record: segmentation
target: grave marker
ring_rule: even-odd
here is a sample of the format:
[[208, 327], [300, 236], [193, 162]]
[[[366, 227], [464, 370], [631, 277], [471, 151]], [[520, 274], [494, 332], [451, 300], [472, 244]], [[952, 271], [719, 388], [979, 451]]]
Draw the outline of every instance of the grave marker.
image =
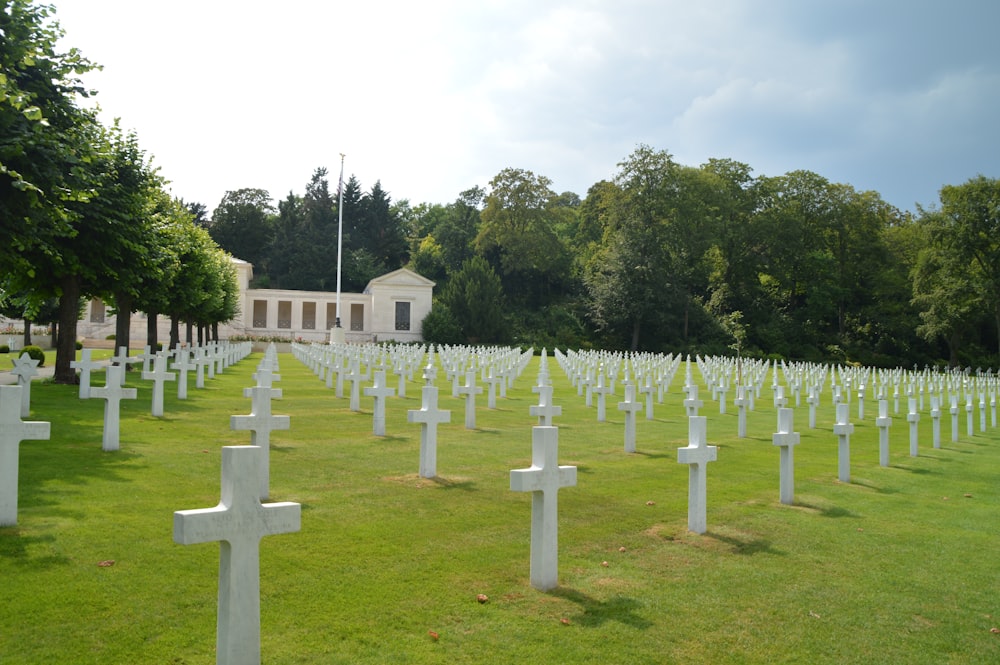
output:
[[632, 383], [625, 385], [625, 400], [618, 403], [618, 410], [624, 412], [624, 449], [626, 453], [634, 453], [636, 450], [636, 415], [643, 407], [642, 403], [635, 400], [635, 387]]
[[510, 487], [512, 491], [532, 492], [532, 512], [530, 558], [530, 580], [533, 587], [544, 592], [558, 586], [558, 526], [557, 493], [561, 487], [576, 486], [577, 472], [576, 466], [558, 466], [558, 427], [537, 427], [533, 428], [532, 453], [532, 467], [525, 469], [518, 469], [510, 471]]
[[117, 451], [120, 447], [120, 400], [125, 399], [137, 399], [137, 388], [123, 388], [122, 385], [125, 366], [121, 364], [108, 366], [106, 373], [106, 382], [104, 387], [92, 387], [90, 392], [91, 398], [105, 399], [104, 426], [103, 430], [102, 447], [103, 451]]
[[395, 389], [386, 386], [386, 375], [385, 370], [379, 369], [374, 372], [374, 377], [373, 386], [364, 389], [365, 396], [373, 397], [373, 433], [377, 436], [385, 436], [385, 416], [386, 398], [395, 395]]
[[230, 429], [234, 431], [251, 431], [250, 445], [261, 448], [261, 456], [258, 498], [263, 499], [269, 498], [269, 468], [270, 432], [290, 429], [290, 417], [286, 415], [272, 415], [272, 396], [281, 394], [277, 389], [261, 386], [244, 389], [244, 395], [251, 397], [251, 413], [247, 415], [232, 415], [230, 421]]
[[918, 457], [918, 424], [921, 416], [917, 410], [917, 399], [911, 396], [908, 400], [908, 409], [907, 420], [909, 424], [909, 435], [910, 457]]
[[451, 410], [438, 410], [438, 387], [431, 385], [425, 385], [422, 389], [422, 405], [420, 410], [407, 410], [407, 419], [409, 423], [421, 423], [421, 435], [419, 475], [424, 478], [436, 478], [436, 466], [437, 426], [441, 423], [449, 423], [451, 419]]
[[678, 463], [689, 464], [688, 530], [702, 535], [707, 529], [707, 492], [706, 487], [707, 463], [716, 461], [718, 447], [707, 445], [706, 436], [706, 427], [707, 419], [703, 417], [690, 417], [689, 422], [689, 443], [687, 447], [678, 448]]
[[833, 432], [838, 438], [838, 478], [842, 483], [850, 483], [850, 437], [854, 430], [854, 425], [849, 422], [849, 404], [838, 404], [836, 411], [837, 421], [833, 428]]
[[215, 508], [175, 511], [173, 537], [175, 542], [184, 545], [220, 541], [220, 557], [217, 626], [217, 662], [221, 665], [241, 665], [260, 662], [260, 583], [259, 550], [261, 539], [265, 536], [299, 531], [301, 527], [301, 506], [297, 503], [287, 502], [260, 504], [257, 483], [262, 462], [261, 448], [254, 446], [227, 446], [222, 448], [222, 485], [220, 502]]
[[21, 393], [23, 388], [19, 386], [0, 386], [0, 527], [16, 526], [17, 522], [18, 501], [19, 445], [23, 440], [48, 440], [50, 436], [50, 422], [21, 421]]
[[772, 439], [773, 445], [778, 446], [780, 450], [779, 473], [779, 492], [781, 504], [791, 505], [794, 500], [794, 459], [793, 448], [800, 443], [800, 434], [793, 431], [793, 421], [794, 411], [789, 408], [779, 408], [778, 413], [778, 432], [773, 435]]
[[70, 364], [71, 368], [80, 370], [79, 381], [79, 399], [88, 399], [90, 395], [91, 381], [91, 372], [102, 366], [102, 364], [92, 360], [92, 349], [80, 349], [81, 356], [80, 360], [73, 360]]
[[27, 418], [30, 414], [30, 401], [32, 377], [37, 376], [38, 372], [37, 367], [40, 361], [31, 357], [25, 353], [17, 357], [12, 359], [14, 368], [10, 372], [17, 377], [17, 383], [22, 389], [20, 397], [21, 397], [20, 413], [22, 418]]
[[879, 414], [876, 420], [876, 426], [879, 430], [879, 452], [880, 466], [885, 467], [889, 467], [889, 429], [892, 424], [892, 419], [888, 414], [888, 402], [885, 398], [878, 401], [879, 407]]
[[167, 372], [167, 359], [165, 355], [156, 354], [154, 364], [154, 369], [152, 372], [144, 371], [142, 375], [143, 380], [153, 380], [151, 408], [151, 415], [158, 417], [163, 415], [164, 382], [176, 380], [176, 376], [172, 373]]

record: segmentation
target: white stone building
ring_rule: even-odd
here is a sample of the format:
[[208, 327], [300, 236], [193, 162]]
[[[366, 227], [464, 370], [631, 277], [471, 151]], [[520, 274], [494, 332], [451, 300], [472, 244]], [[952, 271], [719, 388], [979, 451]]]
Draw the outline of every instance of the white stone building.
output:
[[[253, 275], [252, 264], [234, 258], [240, 291], [240, 312], [233, 321], [220, 326], [220, 337], [286, 338], [311, 342], [329, 341], [329, 332], [336, 320], [336, 293], [275, 289], [249, 289]], [[430, 311], [434, 282], [408, 269], [402, 268], [371, 280], [361, 294], [341, 292], [341, 324], [348, 342], [388, 341], [415, 342], [422, 340], [421, 331], [422, 321]], [[78, 337], [103, 340], [115, 332], [115, 318], [100, 299], [94, 299], [87, 303], [83, 317], [78, 326]], [[146, 339], [146, 322], [144, 313], [133, 314], [131, 325], [132, 340]], [[169, 335], [169, 319], [161, 316], [158, 322], [158, 338], [165, 341]]]

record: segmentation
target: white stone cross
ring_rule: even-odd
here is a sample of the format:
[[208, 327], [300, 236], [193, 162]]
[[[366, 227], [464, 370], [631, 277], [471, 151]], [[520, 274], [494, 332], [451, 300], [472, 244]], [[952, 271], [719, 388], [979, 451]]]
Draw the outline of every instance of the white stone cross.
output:
[[885, 398], [878, 401], [879, 407], [879, 414], [876, 420], [876, 426], [879, 430], [879, 450], [880, 466], [885, 467], [889, 467], [889, 429], [892, 424], [892, 418], [888, 416], [888, 402]]
[[605, 385], [605, 376], [603, 371], [599, 371], [598, 374], [596, 387], [592, 388], [592, 392], [597, 394], [597, 422], [606, 422], [606, 395], [611, 393], [611, 388]]
[[136, 358], [142, 361], [142, 366], [141, 370], [143, 374], [149, 373], [151, 371], [150, 366], [151, 368], [150, 362], [158, 355], [151, 351], [150, 345], [145, 345], [143, 353], [137, 355]]
[[816, 411], [819, 404], [819, 389], [814, 385], [812, 384], [808, 387], [806, 401], [809, 408], [809, 429], [816, 429]]
[[637, 412], [642, 410], [643, 406], [641, 402], [636, 401], [635, 396], [635, 386], [632, 384], [625, 384], [625, 400], [618, 403], [618, 410], [624, 412], [624, 449], [626, 453], [634, 453], [636, 450], [636, 426]]
[[772, 435], [773, 445], [780, 447], [779, 476], [779, 490], [781, 504], [791, 505], [794, 500], [794, 462], [793, 447], [800, 443], [800, 434], [793, 431], [793, 422], [794, 410], [789, 408], [779, 408], [778, 413], [778, 432]]
[[908, 400], [908, 408], [907, 420], [910, 424], [909, 433], [910, 457], [918, 457], [918, 424], [921, 416], [917, 410], [917, 399], [911, 396]]
[[364, 394], [373, 398], [373, 433], [377, 436], [385, 436], [385, 417], [386, 398], [395, 395], [395, 389], [386, 386], [386, 374], [384, 369], [374, 371], [373, 386], [364, 388]]
[[427, 385], [422, 388], [422, 405], [420, 410], [407, 410], [407, 419], [409, 423], [421, 423], [420, 463], [419, 476], [426, 478], [436, 478], [437, 425], [441, 423], [449, 423], [451, 419], [451, 410], [438, 410], [438, 387], [431, 385]]
[[845, 403], [837, 404], [836, 413], [836, 423], [834, 424], [833, 431], [838, 438], [838, 478], [842, 483], [850, 483], [850, 438], [854, 430], [854, 425], [849, 422], [849, 405]]
[[689, 464], [688, 530], [702, 535], [707, 529], [707, 494], [706, 489], [707, 463], [716, 461], [718, 447], [707, 445], [706, 430], [707, 419], [703, 416], [689, 417], [689, 442], [687, 447], [677, 448], [678, 463]]
[[952, 442], [957, 442], [959, 437], [959, 420], [958, 416], [959, 412], [958, 401], [958, 394], [951, 394], [950, 399], [950, 408], [949, 410], [952, 417], [951, 428], [952, 434], [951, 438]]
[[90, 393], [91, 398], [105, 399], [104, 425], [102, 443], [102, 450], [107, 451], [115, 451], [120, 449], [120, 400], [125, 399], [137, 399], [137, 388], [122, 388], [122, 376], [125, 372], [124, 365], [110, 365], [106, 371], [105, 387], [92, 387]]
[[153, 371], [142, 371], [142, 380], [153, 380], [151, 411], [151, 415], [158, 417], [163, 415], [164, 383], [168, 381], [175, 381], [176, 375], [167, 371], [167, 359], [165, 355], [159, 354], [154, 356], [154, 367]]
[[552, 404], [553, 386], [549, 385], [543, 386], [536, 386], [531, 389], [539, 394], [539, 404], [529, 406], [529, 414], [538, 417], [538, 425], [543, 426], [552, 426], [552, 421], [553, 417], [562, 415], [562, 407]]
[[364, 377], [360, 370], [360, 363], [359, 359], [355, 358], [351, 361], [350, 372], [346, 378], [351, 382], [350, 403], [350, 410], [354, 412], [360, 411], [360, 384]]
[[653, 382], [651, 374], [646, 374], [643, 385], [639, 390], [640, 394], [644, 395], [645, 399], [645, 415], [647, 420], [654, 420], [654, 394], [657, 389]]
[[26, 440], [48, 440], [50, 436], [50, 423], [33, 421], [25, 422], [21, 420], [21, 393], [23, 389], [19, 386], [0, 386], [0, 527], [14, 526], [17, 522], [18, 502], [19, 448], [20, 442]]
[[979, 397], [979, 404], [978, 402], [979, 410], [980, 432], [986, 432], [986, 393], [980, 390]]
[[468, 370], [465, 374], [465, 384], [461, 386], [457, 389], [459, 395], [463, 397], [465, 401], [465, 429], [476, 429], [476, 421], [475, 400], [476, 394], [482, 394], [484, 388], [476, 385], [475, 370]]
[[221, 665], [242, 665], [260, 662], [260, 577], [259, 554], [260, 541], [265, 536], [299, 531], [301, 527], [301, 504], [290, 502], [261, 504], [256, 487], [262, 461], [261, 448], [254, 446], [227, 446], [222, 448], [221, 501], [215, 508], [175, 511], [173, 537], [175, 542], [184, 545], [220, 541], [219, 589], [217, 623], [217, 662]]
[[733, 404], [737, 407], [738, 413], [738, 438], [746, 438], [747, 434], [747, 407], [749, 401], [746, 396], [746, 386], [738, 385], [736, 389], [736, 397]]
[[79, 381], [79, 398], [88, 400], [91, 386], [91, 372], [101, 367], [101, 363], [92, 360], [92, 349], [81, 349], [80, 353], [81, 357], [80, 360], [74, 360], [69, 363], [71, 368], [80, 370]]
[[177, 398], [181, 400], [187, 399], [187, 395], [188, 381], [187, 377], [189, 371], [197, 369], [198, 365], [192, 361], [190, 349], [184, 348], [179, 348], [174, 362], [172, 368], [178, 372], [177, 387], [178, 385]]
[[967, 416], [966, 420], [967, 424], [967, 435], [971, 438], [974, 434], [974, 426], [973, 424], [974, 420], [973, 415], [974, 411], [973, 400], [971, 393], [966, 395], [966, 404], [965, 408]]
[[532, 492], [532, 512], [530, 558], [530, 582], [533, 587], [544, 592], [558, 586], [558, 526], [557, 493], [560, 488], [577, 485], [577, 468], [573, 466], [558, 466], [558, 427], [535, 427], [533, 429], [532, 448], [532, 467], [525, 469], [518, 469], [510, 471], [510, 487], [512, 491]]
[[21, 398], [20, 413], [22, 418], [27, 418], [30, 414], [30, 396], [32, 377], [37, 376], [38, 372], [37, 367], [40, 361], [29, 356], [26, 352], [20, 356], [12, 359], [14, 368], [10, 372], [17, 377], [18, 386], [22, 387]]
[[488, 409], [496, 409], [496, 402], [497, 386], [506, 379], [494, 374], [493, 366], [490, 366], [487, 378], [485, 380], [489, 387], [488, 392]]
[[251, 397], [251, 413], [247, 415], [231, 415], [230, 428], [234, 431], [251, 431], [250, 445], [261, 447], [261, 460], [258, 496], [261, 500], [269, 497], [269, 466], [270, 432], [290, 429], [290, 417], [286, 415], [272, 415], [272, 398], [281, 392], [273, 388], [258, 386], [244, 389], [244, 395]]
[[865, 407], [866, 387], [864, 383], [860, 383], [858, 391], [858, 420], [863, 422], [865, 415]]
[[697, 417], [699, 408], [703, 405], [703, 401], [698, 399], [698, 385], [692, 383], [684, 389], [687, 391], [688, 397], [683, 402], [683, 404], [686, 409], [688, 417]]
[[941, 443], [940, 420], [941, 419], [940, 398], [936, 395], [931, 395], [930, 400], [930, 413], [932, 420], [932, 439], [934, 448], [939, 450]]
[[125, 346], [118, 346], [118, 354], [112, 357], [112, 361], [117, 365], [122, 367], [123, 369], [119, 376], [119, 381], [121, 386], [125, 385], [127, 369], [128, 365], [134, 364], [142, 362], [141, 358], [128, 356], [128, 348]]

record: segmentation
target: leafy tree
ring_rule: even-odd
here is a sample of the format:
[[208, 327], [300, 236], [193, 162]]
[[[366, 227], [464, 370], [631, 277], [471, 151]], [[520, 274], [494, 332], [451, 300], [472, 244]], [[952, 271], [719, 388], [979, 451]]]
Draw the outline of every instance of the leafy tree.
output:
[[479, 233], [481, 219], [480, 215], [486, 191], [480, 187], [474, 187], [462, 192], [456, 200], [445, 208], [445, 216], [432, 228], [436, 241], [440, 244], [444, 261], [449, 270], [455, 271], [469, 259], [475, 255], [475, 241]]
[[79, 177], [90, 152], [80, 141], [78, 128], [95, 122], [92, 113], [79, 109], [76, 98], [90, 95], [77, 77], [95, 68], [75, 48], [59, 54], [56, 49], [64, 33], [51, 19], [52, 7], [45, 5], [35, 5], [28, 0], [5, 0], [0, 15], [0, 173], [0, 264], [8, 273], [16, 271], [32, 276], [34, 271], [25, 254], [34, 247], [43, 247], [73, 233], [71, 214], [67, 202], [86, 198], [89, 186]]
[[275, 210], [269, 193], [262, 189], [245, 188], [233, 191], [227, 191], [213, 213], [211, 222], [207, 228], [213, 240], [222, 248], [234, 256], [252, 263], [262, 273], [268, 272], [268, 251], [274, 239], [274, 220]]

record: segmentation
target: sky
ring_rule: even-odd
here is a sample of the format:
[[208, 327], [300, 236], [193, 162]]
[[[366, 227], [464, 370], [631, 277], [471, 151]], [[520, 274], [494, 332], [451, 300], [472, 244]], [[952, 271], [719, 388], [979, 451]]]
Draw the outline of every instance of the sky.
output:
[[873, 190], [903, 211], [935, 206], [941, 186], [960, 184], [978, 175], [1000, 178], [1000, 38], [1000, 3], [995, 0], [452, 0], [366, 0], [362, 2], [223, 0], [51, 0], [65, 35], [62, 48], [75, 47], [104, 69], [86, 75], [106, 125], [119, 118], [124, 129], [133, 130], [176, 197], [214, 209], [228, 190], [266, 189], [277, 203], [291, 192], [301, 196], [316, 169], [324, 167], [335, 189], [343, 153], [345, 178], [355, 175], [366, 192], [378, 181], [394, 201], [449, 204], [471, 186], [484, 186], [505, 167], [520, 168], [551, 179], [555, 192], [573, 191], [583, 197], [594, 183], [615, 177], [617, 165], [642, 144], [671, 153], [677, 163], [696, 167], [715, 157], [746, 162], [758, 177], [805, 169], [858, 190]]

